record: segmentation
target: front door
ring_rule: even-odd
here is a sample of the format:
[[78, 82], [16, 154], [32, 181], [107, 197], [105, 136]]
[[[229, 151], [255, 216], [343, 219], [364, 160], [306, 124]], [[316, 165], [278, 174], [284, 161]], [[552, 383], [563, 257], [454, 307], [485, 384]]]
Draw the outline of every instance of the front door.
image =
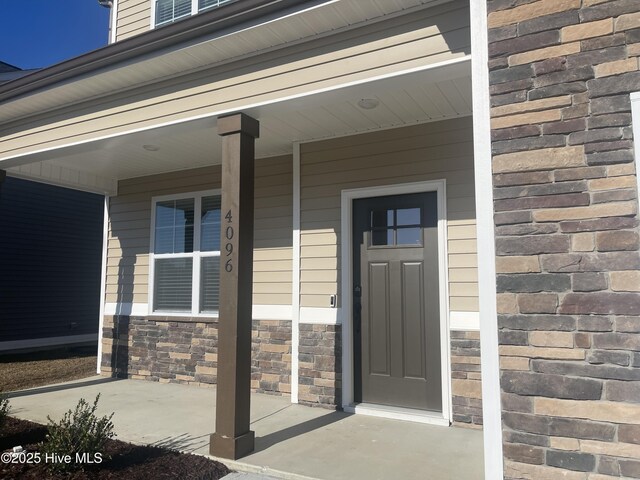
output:
[[359, 402], [442, 412], [442, 404], [440, 327], [437, 192], [422, 193], [359, 199], [353, 201], [353, 255], [354, 357], [355, 401]]

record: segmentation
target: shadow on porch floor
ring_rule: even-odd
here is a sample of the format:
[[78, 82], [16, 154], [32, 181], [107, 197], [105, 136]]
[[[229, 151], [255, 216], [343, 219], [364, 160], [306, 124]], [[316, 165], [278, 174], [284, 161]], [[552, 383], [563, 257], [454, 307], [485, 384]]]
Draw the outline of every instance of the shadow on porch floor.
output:
[[[301, 476], [328, 480], [387, 479], [391, 478], [441, 480], [457, 479], [478, 480], [483, 478], [482, 432], [458, 428], [432, 426], [345, 413], [290, 404], [288, 398], [254, 394], [252, 398], [252, 428], [256, 434], [256, 451], [237, 462], [223, 461], [233, 469], [264, 472], [271, 475], [292, 478]], [[118, 439], [135, 443], [160, 445], [194, 453], [208, 454], [209, 434], [214, 430], [215, 408], [215, 389], [131, 380], [88, 382], [71, 382], [62, 388], [26, 390], [11, 399], [12, 416], [46, 424], [47, 414], [56, 420], [76, 404], [80, 397], [91, 400], [101, 392], [99, 413], [115, 412], [114, 423]]]

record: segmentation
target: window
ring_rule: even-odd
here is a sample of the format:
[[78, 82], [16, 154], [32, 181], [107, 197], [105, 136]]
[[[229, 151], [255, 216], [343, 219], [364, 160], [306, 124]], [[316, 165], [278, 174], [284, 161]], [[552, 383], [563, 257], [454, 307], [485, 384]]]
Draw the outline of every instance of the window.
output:
[[152, 22], [154, 27], [162, 26], [203, 11], [219, 7], [227, 3], [230, 3], [236, 0], [154, 0], [154, 14]]
[[150, 287], [152, 311], [160, 313], [217, 314], [219, 305], [220, 215], [220, 195], [216, 192], [201, 192], [182, 196], [155, 197], [152, 202], [152, 220], [150, 264]]

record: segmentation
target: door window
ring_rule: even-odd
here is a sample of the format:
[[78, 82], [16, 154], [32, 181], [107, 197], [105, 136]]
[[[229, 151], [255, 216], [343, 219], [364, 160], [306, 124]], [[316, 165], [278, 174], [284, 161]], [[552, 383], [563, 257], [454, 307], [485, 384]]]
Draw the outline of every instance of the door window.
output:
[[373, 247], [405, 245], [422, 246], [422, 230], [421, 226], [422, 210], [419, 206], [414, 208], [404, 208], [371, 210], [370, 215], [370, 246]]

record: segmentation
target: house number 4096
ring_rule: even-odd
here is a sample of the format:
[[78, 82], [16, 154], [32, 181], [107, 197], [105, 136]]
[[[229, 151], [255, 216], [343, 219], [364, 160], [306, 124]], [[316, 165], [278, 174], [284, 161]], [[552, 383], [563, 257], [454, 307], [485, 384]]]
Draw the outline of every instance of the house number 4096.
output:
[[225, 246], [226, 256], [228, 257], [225, 263], [225, 271], [230, 273], [233, 269], [233, 260], [232, 256], [233, 250], [233, 245], [231, 242], [234, 236], [233, 219], [231, 211], [230, 209], [225, 216], [225, 218], [227, 221], [227, 225], [225, 231], [225, 235], [226, 241]]

